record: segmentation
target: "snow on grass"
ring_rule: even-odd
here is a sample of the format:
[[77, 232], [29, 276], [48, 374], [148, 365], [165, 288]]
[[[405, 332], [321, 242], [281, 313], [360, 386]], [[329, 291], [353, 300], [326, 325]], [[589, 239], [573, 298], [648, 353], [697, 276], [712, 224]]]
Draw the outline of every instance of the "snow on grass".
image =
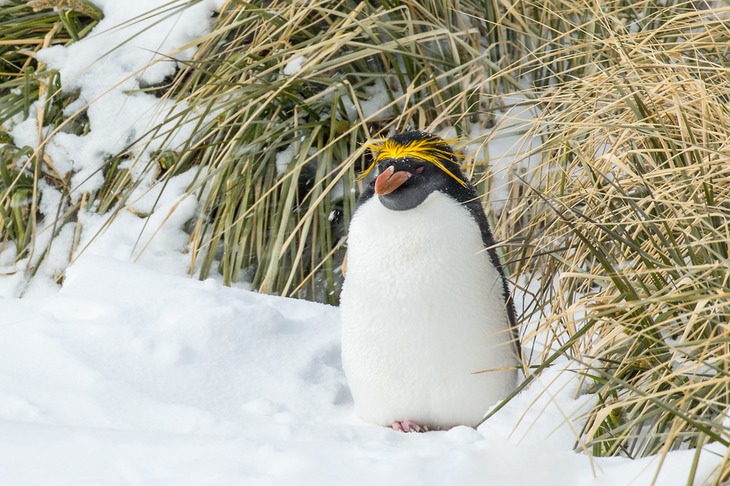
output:
[[[59, 70], [65, 94], [78, 92], [78, 99], [66, 108], [65, 115], [70, 116], [79, 111], [85, 111], [89, 122], [90, 132], [80, 135], [67, 132], [61, 127], [44, 127], [42, 134], [46, 141], [44, 151], [61, 177], [71, 179], [71, 203], [79, 201], [84, 193], [98, 190], [104, 182], [102, 169], [110, 157], [128, 150], [129, 158], [124, 164], [131, 170], [133, 180], [139, 183], [126, 208], [114, 220], [95, 211], [80, 210], [78, 226], [67, 225], [54, 240], [47, 256], [43, 251], [58, 227], [57, 217], [68, 209], [68, 203], [59, 190], [49, 184], [41, 183], [42, 197], [39, 207], [40, 217], [36, 233], [34, 258], [13, 263], [14, 250], [8, 247], [0, 257], [0, 273], [9, 276], [0, 283], [0, 296], [11, 296], [44, 291], [75, 257], [74, 238], [80, 237], [80, 248], [94, 247], [89, 253], [130, 260], [138, 259], [144, 248], [153, 250], [140, 257], [154, 268], [180, 274], [184, 272], [188, 263], [183, 254], [187, 236], [181, 234], [181, 226], [194, 215], [195, 203], [186, 196], [187, 185], [178, 182], [192, 180], [192, 175], [183, 175], [164, 185], [164, 201], [156, 201], [163, 186], [152, 188], [156, 183], [154, 170], [148, 170], [153, 152], [160, 150], [178, 150], [193, 137], [194, 119], [183, 121], [177, 116], [189, 109], [186, 105], [143, 92], [141, 88], [159, 83], [176, 71], [178, 61], [189, 59], [195, 51], [186, 45], [207, 32], [212, 24], [212, 13], [222, 4], [222, 0], [206, 0], [190, 4], [179, 0], [135, 0], [122, 2], [98, 0], [94, 3], [104, 11], [104, 17], [85, 39], [66, 46], [58, 45], [39, 51], [38, 57], [48, 68]], [[37, 116], [40, 101], [32, 105], [28, 119], [15, 119], [10, 133], [16, 146], [38, 148], [42, 142], [38, 135]], [[41, 257], [45, 258], [32, 281], [26, 279], [25, 271], [36, 265]]]
[[[635, 461], [618, 458], [594, 458], [573, 451], [581, 413], [596, 398], [578, 394], [578, 381], [572, 371], [550, 370], [477, 430], [459, 426], [449, 431], [407, 435], [357, 420], [339, 359], [339, 313], [336, 307], [259, 294], [153, 271], [136, 264], [89, 256], [72, 266], [62, 290], [39, 298], [3, 299], [0, 340], [0, 485], [121, 484], [189, 485], [272, 484], [424, 484], [596, 485], [649, 484], [659, 463], [657, 458]], [[685, 485], [693, 451], [671, 452], [665, 461], [661, 485]], [[706, 477], [721, 460], [722, 449], [711, 444], [699, 463], [699, 477]]]
[[[135, 261], [143, 264], [148, 268], [174, 275], [187, 275], [189, 266], [189, 257], [187, 253], [188, 234], [182, 228], [196, 213], [198, 204], [195, 197], [185, 191], [196, 175], [192, 170], [169, 179], [165, 185], [160, 185], [138, 192], [137, 197], [129, 200], [127, 206], [113, 217], [108, 214], [99, 214], [92, 210], [81, 210], [78, 214], [79, 223], [83, 229], [80, 234], [76, 252], [71, 255], [76, 229], [74, 225], [65, 225], [54, 239], [48, 253], [40, 264], [37, 275], [28, 282], [19, 269], [0, 278], [0, 297], [14, 297], [20, 294], [27, 296], [43, 296], [58, 289], [50, 278], [66, 269], [70, 256], [74, 259], [83, 259], [90, 256], [103, 256], [125, 261]], [[12, 262], [13, 251], [6, 251], [0, 257], [0, 268], [10, 269], [21, 267], [28, 259], [16, 264]], [[54, 225], [39, 228], [37, 235], [40, 241], [49, 241]]]
[[287, 76], [293, 75], [299, 72], [304, 64], [307, 60], [306, 56], [301, 55], [296, 57], [290, 61], [284, 66], [283, 70], [283, 74]]
[[294, 158], [295, 154], [295, 148], [294, 144], [289, 144], [287, 148], [276, 153], [275, 160], [277, 176], [281, 176], [286, 172], [289, 165]]
[[[366, 87], [364, 89], [369, 98], [360, 102], [363, 117], [372, 121], [382, 120], [392, 115], [393, 108], [390, 104], [391, 98], [398, 100], [402, 99], [403, 93], [401, 87], [386, 86], [385, 83], [390, 81], [381, 81]], [[403, 102], [399, 101], [397, 106], [401, 106]]]
[[[79, 98], [66, 109], [67, 116], [85, 108], [91, 130], [83, 135], [59, 132], [52, 137], [45, 150], [63, 176], [70, 173], [76, 199], [84, 192], [98, 189], [104, 181], [100, 169], [107, 157], [122, 152], [132, 144], [133, 166], [139, 175], [153, 151], [160, 149], [162, 140], [147, 145], [149, 132], [169, 117], [184, 110], [186, 106], [176, 106], [173, 100], [161, 100], [151, 94], [141, 92], [140, 88], [161, 82], [177, 70], [177, 60], [188, 60], [195, 51], [185, 45], [208, 31], [211, 24], [211, 14], [220, 2], [206, 0], [185, 8], [182, 2], [136, 0], [123, 2], [103, 1], [96, 2], [104, 12], [104, 18], [85, 39], [67, 46], [58, 45], [39, 51], [38, 58], [49, 67], [60, 72], [64, 93], [79, 91]], [[26, 145], [37, 146], [32, 140], [36, 121], [30, 118], [10, 131], [15, 140], [22, 139]], [[192, 136], [193, 124], [178, 128], [173, 138], [165, 142], [169, 148], [179, 146]], [[162, 134], [174, 126], [174, 121], [161, 130]]]
[[167, 180], [164, 185], [158, 185], [143, 191], [138, 191], [137, 197], [129, 201], [128, 208], [120, 212], [110, 221], [109, 216], [91, 211], [81, 211], [78, 218], [85, 229], [79, 245], [81, 258], [87, 255], [106, 256], [126, 261], [136, 261], [142, 263], [147, 267], [175, 275], [185, 275], [188, 271], [188, 259], [185, 254], [187, 250], [188, 234], [183, 229], [184, 224], [193, 218], [199, 207], [195, 196], [187, 193], [186, 189], [192, 184], [196, 174], [193, 169]]

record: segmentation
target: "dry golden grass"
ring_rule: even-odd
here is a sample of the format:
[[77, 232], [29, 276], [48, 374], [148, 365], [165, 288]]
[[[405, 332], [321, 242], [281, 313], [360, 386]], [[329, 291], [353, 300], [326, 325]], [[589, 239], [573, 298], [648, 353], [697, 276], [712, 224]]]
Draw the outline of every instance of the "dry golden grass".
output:
[[[524, 338], [529, 367], [552, 362], [555, 348], [581, 362], [589, 389], [601, 398], [588, 420], [583, 437], [595, 454], [640, 457], [675, 449], [699, 447], [712, 440], [728, 444], [730, 437], [727, 421], [730, 399], [730, 286], [728, 252], [730, 241], [730, 82], [721, 52], [727, 52], [730, 38], [725, 23], [708, 20], [704, 11], [679, 17], [658, 32], [618, 33], [599, 43], [614, 54], [616, 62], [594, 65], [590, 72], [540, 93], [537, 102], [542, 111], [532, 130], [542, 138], [541, 162], [531, 167], [517, 181], [524, 198], [501, 216], [499, 227], [512, 234], [513, 274], [535, 297], [525, 318], [540, 321]], [[538, 336], [551, 336], [549, 346], [530, 356], [530, 344]], [[661, 40], [674, 30], [685, 34], [668, 45]], [[730, 473], [726, 461], [722, 477]]]

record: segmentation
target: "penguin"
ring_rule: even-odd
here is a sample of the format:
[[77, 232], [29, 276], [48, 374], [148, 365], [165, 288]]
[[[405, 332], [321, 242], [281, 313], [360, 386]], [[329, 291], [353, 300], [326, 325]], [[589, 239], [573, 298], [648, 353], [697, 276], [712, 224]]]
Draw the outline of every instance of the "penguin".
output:
[[378, 175], [364, 190], [358, 200], [348, 231], [347, 268], [340, 299], [342, 330], [342, 362], [358, 416], [365, 421], [406, 432], [448, 429], [460, 425], [476, 427], [490, 407], [513, 391], [517, 385], [520, 353], [515, 313], [500, 260], [494, 249], [495, 242], [476, 190], [461, 171], [458, 157], [447, 142], [434, 135], [419, 130], [396, 134], [374, 149], [377, 153], [369, 170], [376, 166]]

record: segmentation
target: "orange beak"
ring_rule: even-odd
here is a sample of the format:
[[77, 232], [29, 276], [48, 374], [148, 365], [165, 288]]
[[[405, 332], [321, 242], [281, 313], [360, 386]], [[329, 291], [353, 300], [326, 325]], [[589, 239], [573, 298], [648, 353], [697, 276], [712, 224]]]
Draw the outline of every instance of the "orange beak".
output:
[[374, 189], [376, 194], [381, 195], [386, 195], [391, 193], [409, 179], [412, 175], [409, 171], [403, 171], [395, 172], [394, 166], [390, 166], [376, 178]]

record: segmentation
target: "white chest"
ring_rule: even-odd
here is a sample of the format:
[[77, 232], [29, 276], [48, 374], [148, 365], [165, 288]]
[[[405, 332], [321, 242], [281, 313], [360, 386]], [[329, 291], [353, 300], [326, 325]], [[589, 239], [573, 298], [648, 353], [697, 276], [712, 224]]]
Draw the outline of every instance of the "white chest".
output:
[[396, 420], [412, 419], [437, 428], [460, 424], [474, 425], [490, 405], [506, 395], [514, 385], [517, 371], [487, 371], [516, 365], [500, 278], [483, 246], [479, 227], [465, 208], [446, 195], [435, 192], [416, 208], [406, 211], [392, 211], [382, 206], [376, 196], [361, 206], [352, 221], [348, 243], [348, 270], [341, 298], [343, 362], [358, 413], [366, 420], [387, 425]]

